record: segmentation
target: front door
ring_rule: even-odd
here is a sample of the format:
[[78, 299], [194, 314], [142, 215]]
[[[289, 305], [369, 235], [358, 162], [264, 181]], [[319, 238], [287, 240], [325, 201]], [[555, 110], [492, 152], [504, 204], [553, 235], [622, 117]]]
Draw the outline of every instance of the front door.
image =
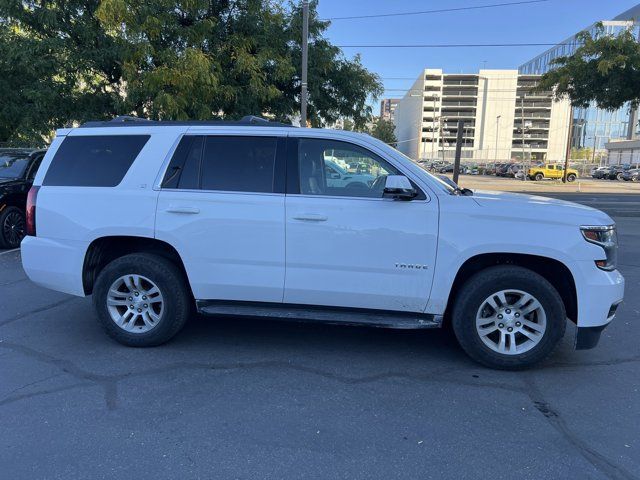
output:
[[[398, 169], [371, 151], [355, 144], [319, 138], [292, 139], [289, 147], [297, 150], [297, 166], [288, 170], [288, 188], [292, 187], [291, 178], [295, 178], [293, 193], [288, 190], [286, 200], [286, 275], [284, 299], [285, 303], [421, 312], [427, 304], [433, 278], [438, 226], [438, 210], [436, 202], [422, 193], [412, 201], [396, 201], [382, 197], [385, 175], [402, 173]], [[341, 165], [349, 178], [339, 183], [334, 181], [335, 165]]]
[[174, 246], [183, 260], [196, 300], [234, 300], [268, 302], [282, 302], [285, 268], [284, 181], [284, 158], [285, 137], [266, 136], [196, 135], [183, 137], [167, 170], [158, 199], [156, 219], [156, 237]]

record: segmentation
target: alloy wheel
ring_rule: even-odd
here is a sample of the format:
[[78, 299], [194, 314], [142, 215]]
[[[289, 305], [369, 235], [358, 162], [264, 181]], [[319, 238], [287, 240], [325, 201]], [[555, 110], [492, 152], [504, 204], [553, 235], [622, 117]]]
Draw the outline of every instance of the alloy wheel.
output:
[[3, 238], [8, 245], [13, 246], [18, 246], [25, 235], [25, 224], [23, 216], [17, 211], [11, 211], [5, 218], [2, 227]]
[[518, 355], [530, 350], [540, 343], [546, 331], [546, 316], [543, 306], [532, 294], [519, 290], [501, 290], [487, 297], [482, 303], [476, 315], [476, 330], [483, 343], [494, 352], [506, 355]]
[[155, 283], [143, 276], [135, 274], [129, 274], [120, 277], [114, 281], [109, 289], [107, 297], [107, 308], [112, 320], [121, 328], [127, 332], [139, 334], [148, 332], [158, 324], [162, 317], [164, 310], [164, 301], [162, 293]]

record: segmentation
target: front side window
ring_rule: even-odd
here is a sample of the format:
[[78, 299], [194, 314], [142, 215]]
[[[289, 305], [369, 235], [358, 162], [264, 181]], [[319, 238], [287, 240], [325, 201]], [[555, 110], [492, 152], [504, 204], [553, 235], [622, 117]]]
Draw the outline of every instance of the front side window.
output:
[[376, 155], [358, 146], [344, 142], [321, 139], [300, 139], [298, 145], [299, 174], [300, 182], [300, 193], [307, 195], [338, 196], [373, 198], [382, 198], [386, 176], [399, 174], [397, 169]]

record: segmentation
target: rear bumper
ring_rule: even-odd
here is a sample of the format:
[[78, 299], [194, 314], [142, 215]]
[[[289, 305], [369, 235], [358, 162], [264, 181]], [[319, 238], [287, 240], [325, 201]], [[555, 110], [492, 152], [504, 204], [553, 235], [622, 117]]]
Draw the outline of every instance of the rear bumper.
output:
[[21, 243], [21, 255], [23, 267], [28, 277], [35, 283], [46, 288], [74, 295], [85, 296], [82, 280], [82, 273], [85, 253], [87, 246], [84, 242], [70, 241], [63, 241], [38, 237], [26, 236]]

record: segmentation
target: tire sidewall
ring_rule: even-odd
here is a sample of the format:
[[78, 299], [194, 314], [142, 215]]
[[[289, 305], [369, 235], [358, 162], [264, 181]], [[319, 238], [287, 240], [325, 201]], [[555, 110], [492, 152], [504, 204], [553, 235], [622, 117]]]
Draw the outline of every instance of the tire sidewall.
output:
[[539, 173], [537, 174], [536, 174], [534, 178], [535, 178], [536, 181], [540, 181], [544, 179], [544, 175]]
[[576, 180], [576, 176], [573, 174], [569, 174], [567, 177], [567, 181], [570, 182], [570, 183], [575, 181]]
[[[106, 266], [99, 275], [95, 284], [93, 292], [93, 303], [100, 323], [108, 335], [124, 345], [142, 347], [158, 345], [167, 341], [181, 329], [189, 315], [189, 296], [186, 291], [184, 280], [175, 266], [163, 258], [153, 254], [130, 254], [115, 260]], [[112, 320], [107, 307], [108, 290], [116, 279], [126, 274], [137, 274], [145, 277], [155, 283], [162, 293], [164, 304], [161, 318], [155, 327], [145, 333], [131, 333], [122, 329]]]
[[[492, 267], [473, 276], [461, 289], [453, 310], [453, 325], [456, 336], [464, 350], [475, 360], [486, 366], [503, 369], [521, 369], [530, 367], [546, 358], [555, 348], [563, 336], [566, 328], [566, 313], [561, 297], [555, 289], [546, 279], [532, 271], [519, 267]], [[546, 315], [546, 330], [540, 343], [528, 351], [518, 355], [505, 355], [495, 352], [483, 343], [476, 329], [475, 321], [477, 312], [484, 300], [497, 291], [510, 289], [523, 291], [532, 295], [541, 303]]]

